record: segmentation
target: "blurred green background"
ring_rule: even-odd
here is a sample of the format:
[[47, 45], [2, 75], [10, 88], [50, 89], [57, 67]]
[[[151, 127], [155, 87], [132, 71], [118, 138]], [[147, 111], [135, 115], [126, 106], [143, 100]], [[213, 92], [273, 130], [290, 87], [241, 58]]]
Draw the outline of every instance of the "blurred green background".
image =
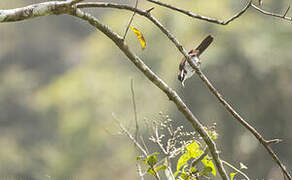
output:
[[[138, 179], [135, 167], [135, 152], [131, 143], [126, 137], [119, 135], [112, 116], [112, 112], [129, 128], [134, 127], [133, 114], [130, 90], [130, 79], [134, 78], [137, 108], [139, 119], [148, 118], [157, 118], [159, 111], [164, 112], [174, 119], [176, 124], [191, 128], [182, 115], [163, 93], [139, 72], [114, 44], [101, 33], [81, 20], [69, 16], [64, 15], [37, 18], [20, 22], [0, 24], [0, 178], [23, 179], [80, 179], [84, 180], [103, 179], [116, 179], [123, 180]], [[209, 32], [214, 35], [215, 41], [202, 56], [202, 69], [218, 89], [244, 118], [268, 139], [279, 138], [284, 142], [271, 146], [291, 171], [292, 164], [292, 110], [292, 54], [291, 50], [292, 40], [292, 23], [263, 15], [251, 9], [238, 19], [227, 26], [213, 24], [191, 18], [140, 0], [139, 8], [145, 9], [156, 6], [152, 12], [178, 39], [188, 49], [194, 48]], [[127, 37], [127, 43], [160, 77], [176, 90], [202, 123], [209, 125], [216, 122], [219, 135], [217, 143], [221, 151], [222, 158], [236, 165], [241, 161], [250, 168], [246, 171], [251, 179], [281, 179], [281, 172], [255, 138], [230, 116], [196, 76], [186, 82], [186, 87], [182, 88], [177, 78], [178, 65], [182, 56], [171, 42], [155, 27], [150, 22], [139, 16], [135, 16], [133, 25], [144, 33], [147, 44], [146, 50], [142, 51], [134, 34], [130, 31]], [[243, 7], [246, 2], [229, 0], [168, 0], [167, 2], [199, 14], [226, 20]], [[92, 9], [88, 11], [95, 15], [119, 34], [123, 34], [131, 14], [130, 12], [111, 9]], [[283, 13], [291, 1], [277, 0], [264, 0], [264, 8], [276, 12]], [[32, 3], [45, 2], [45, 0], [0, 0], [1, 9], [21, 7]], [[134, 4], [134, 1], [121, 0], [116, 2]]]

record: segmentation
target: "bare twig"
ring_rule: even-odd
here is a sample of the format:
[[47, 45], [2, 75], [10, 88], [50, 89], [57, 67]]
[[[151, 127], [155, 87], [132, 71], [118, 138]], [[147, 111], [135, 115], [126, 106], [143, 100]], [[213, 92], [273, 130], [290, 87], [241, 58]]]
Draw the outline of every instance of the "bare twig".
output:
[[139, 143], [132, 135], [123, 125], [118, 119], [115, 115], [116, 114], [112, 114], [112, 115], [114, 119], [117, 123], [124, 134], [127, 135], [127, 136], [135, 145], [147, 158], [148, 155], [146, 151]]
[[[138, 142], [132, 135], [123, 125], [117, 118], [113, 113], [112, 115], [114, 119], [115, 119], [123, 133], [132, 141], [139, 150], [143, 153], [145, 157], [148, 157], [148, 155], [145, 149], [143, 149], [143, 148]], [[152, 169], [154, 173], [154, 177], [158, 180], [160, 180], [160, 178], [158, 174], [152, 165], [149, 164], [150, 168]], [[139, 170], [140, 171], [138, 168], [138, 172], [140, 176], [140, 174]], [[139, 169], [139, 166], [138, 167]]]
[[[131, 85], [130, 83], [131, 94], [133, 106], [134, 115], [135, 125], [135, 139], [138, 143], [139, 129], [138, 120], [137, 116], [136, 103], [135, 98], [134, 85], [134, 81], [132, 77], [131, 80]], [[137, 161], [136, 160], [136, 165], [138, 174], [141, 178], [141, 180], [144, 180], [144, 176], [146, 174], [142, 172], [141, 166], [139, 162]], [[142, 141], [143, 145], [145, 149], [144, 149], [147, 154], [148, 154], [147, 147], [145, 145], [144, 141]], [[135, 149], [136, 149], [136, 145], [134, 144], [135, 145]]]
[[205, 147], [202, 154], [200, 156], [193, 160], [191, 166], [193, 167], [197, 166], [195, 165], [200, 162], [204, 157], [208, 155], [209, 151], [210, 150], [206, 147]]
[[268, 145], [272, 144], [276, 144], [282, 142], [282, 140], [280, 139], [273, 139], [271, 140], [267, 140], [264, 142]]
[[141, 141], [143, 146], [144, 146], [146, 152], [149, 153], [148, 150], [148, 149], [143, 138], [140, 134], [140, 133], [139, 129], [140, 131], [138, 120], [138, 115], [137, 110], [135, 97], [134, 84], [134, 80], [135, 79], [131, 78], [131, 87], [130, 85], [131, 90], [131, 94], [133, 106], [134, 115], [135, 125], [135, 140], [136, 138], [137, 142], [139, 137]]
[[131, 79], [131, 92], [133, 107], [134, 114], [135, 126], [136, 127], [135, 130], [135, 139], [138, 140], [139, 130], [138, 119], [137, 114], [136, 103], [135, 98], [134, 85], [134, 81], [135, 80]]
[[137, 164], [137, 168], [138, 174], [141, 178], [141, 180], [144, 180], [144, 175], [147, 173], [143, 173], [142, 170], [141, 166], [138, 162]]
[[[127, 33], [129, 29], [129, 27], [130, 27], [136, 13], [135, 11], [134, 11], [130, 19], [125, 31], [123, 38], [123, 40], [125, 40]], [[135, 9], [137, 9], [138, 5], [138, 1], [140, 0], [136, 0], [135, 5]]]
[[189, 11], [187, 11], [183, 9], [178, 8], [174, 6], [167, 4], [166, 3], [155, 0], [146, 0], [148, 1], [164, 7], [180, 12], [184, 14], [193, 18], [194, 18], [206, 21], [213, 23], [219, 24], [222, 25], [226, 25], [230, 23], [232, 21], [239, 17], [250, 7], [252, 0], [249, 0], [248, 4], [239, 12], [230, 18], [226, 21], [221, 20], [208, 17], [196, 14]]
[[148, 14], [149, 13], [155, 8], [153, 7], [150, 8], [145, 10]]
[[169, 155], [169, 151], [168, 153], [163, 146], [162, 142], [161, 144], [161, 139], [158, 131], [158, 127], [156, 125], [155, 129], [155, 133], [154, 131], [155, 136], [154, 136], [156, 144], [158, 144], [159, 147], [163, 153], [167, 156]]
[[279, 18], [289, 21], [292, 21], [292, 17], [290, 17], [286, 16], [290, 8], [290, 6], [288, 7], [284, 14], [284, 15], [274, 13], [267, 11], [264, 10], [260, 8], [252, 3], [251, 6], [255, 9], [263, 14]]
[[[291, 176], [289, 172], [287, 171], [285, 166], [283, 165], [278, 157], [270, 147], [268, 142], [262, 137], [260, 133], [245, 120], [240, 116], [238, 112], [236, 112], [233, 108], [224, 98], [212, 84], [208, 79], [203, 73], [200, 69], [196, 69], [196, 72], [202, 80], [212, 93], [216, 96], [219, 101], [225, 108], [234, 118], [238, 120], [238, 122], [252, 133], [261, 144], [262, 144], [273, 159], [279, 166], [283, 172], [288, 178], [290, 180], [291, 180]], [[192, 65], [193, 69], [195, 66], [193, 67]]]
[[290, 9], [290, 5], [289, 5], [282, 17], [285, 18]]
[[222, 24], [225, 25], [229, 24], [229, 23], [237, 18], [239, 18], [242, 14], [246, 12], [249, 7], [251, 6], [252, 0], [250, 0], [244, 8], [239, 12], [229, 19]]
[[222, 160], [224, 164], [225, 164], [231, 168], [238, 172], [246, 178], [246, 180], [250, 180], [248, 176], [240, 170], [234, 167], [234, 166], [227, 162], [223, 160]]

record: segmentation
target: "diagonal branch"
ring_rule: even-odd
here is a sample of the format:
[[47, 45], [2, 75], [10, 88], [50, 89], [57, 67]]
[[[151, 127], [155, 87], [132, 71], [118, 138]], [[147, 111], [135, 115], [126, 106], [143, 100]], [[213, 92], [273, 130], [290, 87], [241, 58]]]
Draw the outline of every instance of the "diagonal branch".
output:
[[[136, 13], [135, 10], [131, 17], [125, 31], [123, 38], [125, 40], [127, 33], [132, 22]], [[137, 9], [138, 3], [139, 0], [136, 0], [135, 4], [135, 8]]]
[[192, 12], [167, 4], [166, 3], [155, 0], [146, 0], [153, 3], [170, 9], [176, 11], [180, 12], [184, 14], [193, 18], [195, 18], [201, 20], [222, 25], [226, 25], [230, 23], [232, 21], [236, 19], [242, 15], [251, 5], [252, 0], [249, 0], [249, 1], [245, 7], [239, 12], [227, 20], [225, 21], [208, 17], [196, 14]]

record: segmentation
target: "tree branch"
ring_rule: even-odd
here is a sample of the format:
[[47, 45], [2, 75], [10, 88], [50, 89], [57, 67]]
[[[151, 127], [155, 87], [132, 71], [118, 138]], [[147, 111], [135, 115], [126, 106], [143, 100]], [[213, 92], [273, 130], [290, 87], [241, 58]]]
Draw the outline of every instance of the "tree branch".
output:
[[191, 166], [194, 167], [198, 164], [196, 163], [199, 163], [203, 158], [204, 160], [204, 157], [208, 155], [209, 151], [210, 150], [206, 147], [205, 147], [202, 154], [198, 157], [192, 161]]
[[283, 15], [274, 13], [267, 11], [264, 10], [260, 8], [252, 3], [251, 6], [255, 9], [263, 14], [275, 17], [289, 21], [292, 21], [292, 17], [288, 17], [286, 16], [289, 10], [290, 10], [290, 6], [288, 6], [288, 7]]
[[[125, 40], [127, 33], [132, 22], [136, 13], [135, 10], [131, 17], [125, 31], [123, 38]], [[138, 3], [139, 0], [136, 0], [135, 4], [135, 8], [137, 9]]]
[[161, 6], [171, 9], [175, 11], [181, 12], [182, 13], [193, 18], [200, 19], [198, 20], [203, 20], [209, 22], [222, 25], [226, 25], [230, 23], [232, 21], [236, 19], [242, 15], [251, 5], [252, 0], [249, 0], [248, 4], [239, 12], [230, 18], [226, 21], [221, 20], [208, 17], [196, 14], [192, 12], [184, 10], [168, 4], [155, 0], [146, 0], [148, 1]]
[[71, 6], [73, 1], [50, 1], [52, 2], [47, 2], [31, 5], [25, 7], [12, 9], [8, 10], [0, 10], [0, 22], [9, 22], [25, 20], [31, 18], [40, 17], [38, 16], [53, 15], [51, 14], [57, 15], [61, 14], [70, 13], [67, 11], [72, 11], [72, 10]]

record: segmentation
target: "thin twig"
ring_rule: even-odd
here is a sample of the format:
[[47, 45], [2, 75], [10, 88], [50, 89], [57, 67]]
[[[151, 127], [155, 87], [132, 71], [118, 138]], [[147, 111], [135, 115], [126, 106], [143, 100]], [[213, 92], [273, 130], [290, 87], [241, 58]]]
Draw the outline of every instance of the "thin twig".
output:
[[138, 137], [140, 137], [141, 142], [144, 147], [146, 152], [149, 153], [148, 149], [143, 138], [140, 134], [140, 130], [138, 120], [138, 115], [137, 110], [135, 97], [134, 84], [134, 80], [135, 79], [131, 78], [131, 94], [133, 106], [134, 115], [135, 125], [135, 138], [138, 142]]
[[286, 17], [287, 14], [290, 9], [290, 5], [289, 5], [285, 12], [283, 16], [282, 15], [283, 18]]
[[252, 0], [250, 0], [244, 8], [239, 12], [232, 17], [226, 21], [225, 21], [223, 25], [227, 25], [228, 24], [232, 21], [239, 17], [244, 13], [245, 13], [250, 6], [251, 6]]
[[[130, 83], [131, 94], [133, 106], [134, 115], [135, 125], [135, 139], [138, 143], [139, 129], [138, 120], [137, 116], [136, 103], [135, 98], [134, 85], [134, 81], [132, 77], [131, 80], [131, 85]], [[144, 174], [142, 173], [141, 164], [140, 166], [139, 161], [136, 161], [136, 165], [138, 174], [141, 178], [141, 180], [144, 180]], [[148, 155], [147, 146], [146, 148], [145, 144], [141, 144], [143, 145], [145, 149], [144, 149]], [[135, 149], [137, 149], [135, 143], [134, 146], [135, 144]], [[144, 141], [141, 142], [144, 143]]]
[[270, 147], [268, 142], [263, 138], [259, 132], [244, 119], [240, 116], [238, 112], [236, 112], [233, 108], [224, 98], [212, 84], [199, 68], [196, 72], [204, 83], [209, 89], [217, 98], [219, 101], [225, 108], [234, 118], [238, 120], [238, 122], [252, 133], [261, 144], [262, 144], [273, 159], [279, 166], [283, 172], [288, 178], [290, 180], [291, 180], [291, 176], [289, 172], [287, 171], [285, 166], [282, 163], [278, 157]]
[[192, 12], [181, 9], [171, 5], [167, 4], [166, 3], [155, 0], [146, 0], [148, 1], [161, 6], [177, 11], [182, 13], [193, 18], [194, 18], [206, 21], [213, 23], [219, 24], [222, 25], [226, 25], [230, 23], [232, 21], [239, 17], [250, 7], [252, 0], [249, 0], [248, 4], [239, 12], [230, 18], [226, 21], [221, 20], [208, 17], [196, 14]]
[[141, 180], [144, 180], [144, 175], [147, 173], [143, 173], [142, 170], [141, 166], [138, 162], [137, 164], [137, 168], [138, 174], [141, 178]]
[[292, 21], [292, 17], [289, 17], [285, 15], [288, 13], [288, 12], [290, 8], [287, 8], [286, 13], [285, 11], [284, 15], [274, 13], [267, 11], [264, 10], [260, 8], [252, 3], [251, 6], [255, 9], [263, 14], [279, 18], [289, 21]]
[[159, 136], [158, 126], [156, 126], [155, 129], [155, 141], [157, 145], [158, 143], [158, 145], [164, 154], [167, 156], [170, 155], [168, 153], [163, 146], [163, 144], [161, 142], [161, 138]]
[[[146, 151], [132, 135], [123, 125], [117, 118], [113, 113], [112, 115], [114, 119], [117, 123], [122, 131], [135, 145], [144, 155], [146, 157], [148, 157], [148, 155]], [[151, 169], [152, 169], [154, 173], [154, 177], [158, 180], [160, 180], [159, 174], [156, 171], [152, 165], [149, 165]]]
[[238, 172], [246, 178], [246, 180], [250, 180], [248, 176], [244, 173], [238, 169], [234, 167], [234, 166], [227, 162], [223, 160], [222, 161], [222, 162], [231, 168]]
[[197, 163], [201, 161], [204, 157], [208, 155], [209, 151], [210, 150], [206, 147], [205, 147], [202, 154], [200, 156], [193, 160], [191, 166], [194, 167], [195, 167]]
[[134, 81], [132, 77], [131, 80], [131, 94], [133, 106], [134, 115], [135, 125], [135, 139], [138, 140], [139, 129], [138, 120], [137, 114], [136, 103], [135, 98], [134, 85]]
[[[130, 27], [136, 13], [135, 11], [134, 11], [130, 19], [125, 31], [123, 38], [123, 40], [125, 40], [127, 33], [129, 29], [129, 27]], [[135, 9], [137, 9], [138, 5], [138, 1], [140, 0], [136, 0], [135, 5]]]
[[141, 135], [140, 134], [140, 139], [142, 143], [143, 146], [148, 154], [149, 154], [149, 151], [144, 140], [143, 136]]
[[117, 123], [124, 134], [128, 136], [128, 137], [135, 145], [147, 158], [148, 155], [146, 151], [132, 135], [123, 125], [118, 119], [113, 112], [112, 115], [114, 119]]
[[264, 142], [268, 145], [272, 144], [276, 144], [282, 142], [282, 140], [280, 139], [273, 139], [271, 140], [267, 140]]

